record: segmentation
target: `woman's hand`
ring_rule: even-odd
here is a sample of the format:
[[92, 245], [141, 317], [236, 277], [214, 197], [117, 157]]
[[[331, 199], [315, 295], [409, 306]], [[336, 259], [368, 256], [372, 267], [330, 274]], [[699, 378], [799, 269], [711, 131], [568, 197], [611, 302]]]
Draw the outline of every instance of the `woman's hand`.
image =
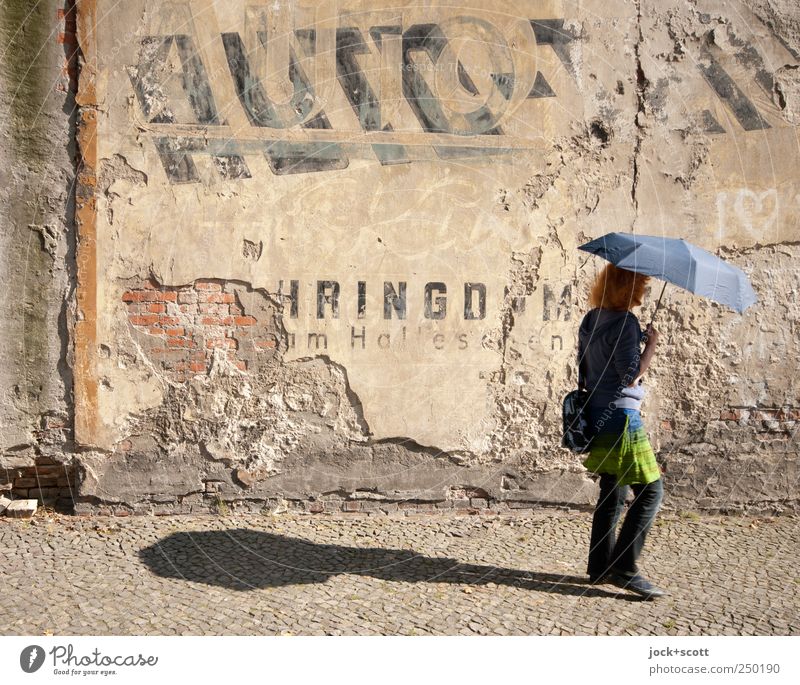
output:
[[647, 346], [651, 345], [654, 346], [658, 343], [659, 334], [657, 330], [651, 325], [653, 324], [648, 324], [644, 334], [645, 336], [645, 345]]

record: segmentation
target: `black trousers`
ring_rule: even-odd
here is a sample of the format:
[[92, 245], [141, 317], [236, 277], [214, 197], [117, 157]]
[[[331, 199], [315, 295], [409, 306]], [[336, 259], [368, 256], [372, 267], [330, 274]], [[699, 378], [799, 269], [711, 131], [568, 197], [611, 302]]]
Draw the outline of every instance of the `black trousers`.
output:
[[[618, 486], [614, 475], [600, 473], [600, 493], [593, 517], [587, 573], [592, 577], [598, 577], [611, 570], [631, 576], [638, 572], [636, 561], [640, 555], [648, 532], [660, 507], [663, 497], [663, 484], [661, 479], [648, 484], [634, 484], [630, 486]], [[615, 536], [617, 524], [624, 506], [628, 487], [632, 488], [635, 497], [629, 508], [618, 537]]]

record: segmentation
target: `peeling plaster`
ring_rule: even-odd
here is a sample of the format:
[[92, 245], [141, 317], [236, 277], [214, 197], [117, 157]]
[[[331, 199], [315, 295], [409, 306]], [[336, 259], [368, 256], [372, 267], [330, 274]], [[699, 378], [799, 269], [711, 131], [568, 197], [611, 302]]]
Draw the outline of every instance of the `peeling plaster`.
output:
[[[749, 269], [761, 300], [757, 313], [740, 318], [674, 288], [658, 320], [666, 344], [649, 376], [646, 422], [679, 497], [713, 506], [701, 479], [722, 471], [732, 445], [774, 464], [795, 464], [790, 417], [751, 423], [724, 417], [773, 409], [792, 417], [800, 399], [777, 361], [798, 358], [792, 335], [796, 307], [766, 293], [770, 283], [794, 293], [800, 204], [796, 195], [796, 14], [784, 0], [721, 8], [713, 3], [597, 2], [585, 11], [556, 4], [502, 14], [475, 3], [486, 25], [464, 17], [470, 7], [409, 6], [398, 32], [348, 27], [330, 53], [355, 67], [342, 74], [332, 65], [330, 101], [316, 102], [310, 85], [327, 67], [300, 38], [294, 48], [303, 68], [262, 76], [237, 47], [249, 38], [241, 2], [215, 5], [200, 26], [191, 1], [172, 12], [139, 0], [117, 9], [117, 21], [137, 26], [131, 41], [112, 53], [110, 35], [98, 32], [98, 76], [83, 74], [84, 86], [97, 86], [105, 114], [98, 122], [97, 291], [83, 283], [83, 296], [96, 305], [96, 340], [83, 329], [78, 338], [103, 352], [80, 367], [81, 383], [98, 382], [99, 403], [82, 405], [83, 441], [107, 452], [91, 458], [81, 491], [87, 502], [117, 501], [129, 506], [177, 501], [312, 501], [316, 497], [388, 500], [590, 501], [592, 490], [575, 456], [560, 448], [560, 401], [575, 383], [574, 344], [590, 281], [601, 265], [576, 252], [580, 243], [616, 229], [684, 237]], [[530, 49], [504, 54], [462, 49], [455, 80], [426, 80], [423, 69], [449, 57], [440, 47], [459, 33], [494, 32]], [[218, 285], [226, 312], [201, 296], [200, 284]], [[177, 298], [135, 301], [150, 278], [152, 291]], [[391, 54], [405, 70], [397, 83], [385, 68]], [[775, 503], [785, 491], [775, 485], [762, 499]], [[463, 114], [482, 97], [487, 109]], [[738, 494], [736, 473], [724, 485]], [[125, 84], [116, 98], [107, 84]], [[243, 81], [260, 87], [242, 95]]]

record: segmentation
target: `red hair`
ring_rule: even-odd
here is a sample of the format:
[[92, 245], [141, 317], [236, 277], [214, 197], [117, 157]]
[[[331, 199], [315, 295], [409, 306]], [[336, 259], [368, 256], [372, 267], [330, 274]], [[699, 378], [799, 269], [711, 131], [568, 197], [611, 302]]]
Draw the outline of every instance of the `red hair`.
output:
[[644, 294], [645, 287], [650, 277], [617, 267], [610, 263], [598, 274], [590, 291], [589, 302], [590, 308], [601, 308], [619, 311], [626, 311], [635, 306], [641, 305]]

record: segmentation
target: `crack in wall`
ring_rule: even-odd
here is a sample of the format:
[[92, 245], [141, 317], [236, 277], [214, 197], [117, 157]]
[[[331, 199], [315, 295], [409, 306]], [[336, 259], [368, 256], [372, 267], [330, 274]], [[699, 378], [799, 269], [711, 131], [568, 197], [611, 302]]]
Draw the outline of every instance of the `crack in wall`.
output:
[[501, 385], [505, 385], [509, 360], [509, 352], [508, 345], [511, 333], [515, 324], [515, 310], [524, 308], [525, 298], [535, 293], [542, 256], [542, 248], [533, 248], [529, 253], [514, 252], [511, 256], [511, 266], [501, 310], [498, 347], [501, 355], [501, 362], [496, 380]]
[[634, 119], [634, 128], [636, 136], [633, 153], [632, 168], [632, 179], [630, 195], [634, 210], [633, 225], [638, 217], [638, 202], [637, 193], [639, 181], [639, 159], [644, 129], [645, 107], [645, 92], [649, 83], [643, 70], [641, 48], [644, 41], [642, 29], [641, 0], [635, 0], [636, 10], [636, 28], [637, 34], [634, 46], [635, 64], [635, 89], [637, 101], [637, 109]]

